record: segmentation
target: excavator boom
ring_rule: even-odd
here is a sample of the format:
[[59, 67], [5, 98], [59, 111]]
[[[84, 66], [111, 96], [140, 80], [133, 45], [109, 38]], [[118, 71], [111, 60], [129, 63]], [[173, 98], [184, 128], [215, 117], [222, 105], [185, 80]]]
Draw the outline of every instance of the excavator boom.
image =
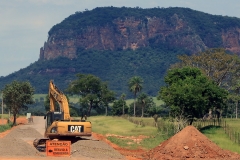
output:
[[[46, 121], [45, 132], [45, 138], [37, 139], [34, 140], [33, 144], [38, 150], [42, 151], [46, 145], [46, 141], [52, 139], [59, 139], [59, 140], [68, 138], [76, 139], [82, 136], [91, 136], [92, 134], [92, 126], [90, 121], [80, 120], [73, 120], [70, 116], [69, 110], [69, 106], [67, 98], [54, 84], [53, 81], [50, 81], [49, 86], [49, 95], [50, 111], [43, 117]], [[58, 103], [58, 106], [55, 104]]]
[[53, 82], [54, 81], [50, 81], [49, 86], [49, 92], [50, 108], [50, 112], [55, 112], [57, 107], [56, 108], [55, 102], [57, 102], [58, 103], [60, 107], [60, 111], [63, 112], [64, 118], [62, 119], [66, 120], [70, 120], [70, 116], [69, 109], [68, 101], [66, 97], [61, 90], [58, 89]]

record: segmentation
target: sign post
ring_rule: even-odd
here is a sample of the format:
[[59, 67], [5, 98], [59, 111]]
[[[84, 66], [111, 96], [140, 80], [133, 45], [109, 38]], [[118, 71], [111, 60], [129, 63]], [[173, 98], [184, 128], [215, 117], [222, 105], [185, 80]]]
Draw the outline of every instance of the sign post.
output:
[[55, 157], [64, 156], [70, 156], [71, 150], [71, 141], [59, 141], [51, 140], [47, 140], [46, 143], [46, 152], [47, 156], [57, 156]]

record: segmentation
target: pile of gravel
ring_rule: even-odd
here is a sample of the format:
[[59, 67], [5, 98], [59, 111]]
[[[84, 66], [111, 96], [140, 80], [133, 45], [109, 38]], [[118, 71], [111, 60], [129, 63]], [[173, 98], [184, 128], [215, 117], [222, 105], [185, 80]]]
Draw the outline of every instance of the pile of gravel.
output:
[[71, 145], [72, 157], [84, 156], [95, 159], [125, 159], [125, 157], [104, 142], [90, 139], [84, 139], [76, 142]]
[[39, 138], [43, 138], [43, 137], [39, 132], [34, 129], [30, 127], [17, 127], [15, 128], [8, 134], [3, 138], [15, 138], [19, 139], [24, 138], [34, 138], [32, 139]]
[[[44, 131], [44, 122], [41, 118], [35, 117], [35, 124], [27, 125], [21, 125], [14, 128], [4, 137], [0, 139], [0, 160], [3, 156], [6, 157], [36, 157], [34, 158], [41, 157], [46, 157], [46, 152], [39, 152], [33, 145], [33, 141], [37, 138], [43, 138], [43, 134], [39, 134]], [[92, 137], [86, 137], [88, 138], [83, 138], [77, 141], [71, 145], [71, 154], [69, 158], [73, 158], [91, 160], [97, 159], [102, 160], [108, 159], [109, 160], [125, 160], [126, 158], [117, 151], [115, 150], [105, 142], [92, 139]]]
[[31, 128], [23, 129], [16, 127], [8, 134], [5, 137], [1, 138], [0, 139], [0, 155], [9, 156], [41, 156], [41, 155], [31, 144], [27, 142], [28, 141], [23, 139], [25, 138], [29, 138], [33, 139], [36, 137], [42, 137], [41, 134], [34, 129]]

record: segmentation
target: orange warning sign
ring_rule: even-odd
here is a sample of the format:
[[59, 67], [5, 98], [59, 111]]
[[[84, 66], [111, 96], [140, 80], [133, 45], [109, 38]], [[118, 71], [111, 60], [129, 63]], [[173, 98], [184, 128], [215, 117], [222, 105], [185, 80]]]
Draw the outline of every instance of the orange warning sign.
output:
[[46, 152], [47, 156], [70, 156], [71, 148], [70, 149], [71, 145], [71, 141], [59, 141], [50, 140], [46, 141]]

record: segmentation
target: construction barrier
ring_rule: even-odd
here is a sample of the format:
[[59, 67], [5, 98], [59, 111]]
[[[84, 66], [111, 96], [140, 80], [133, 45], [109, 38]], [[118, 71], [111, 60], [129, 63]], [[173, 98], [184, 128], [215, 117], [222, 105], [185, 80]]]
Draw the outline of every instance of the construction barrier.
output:
[[62, 156], [70, 156], [71, 150], [71, 141], [59, 141], [51, 140], [47, 140], [46, 143], [46, 152], [47, 156], [57, 156], [55, 157]]

